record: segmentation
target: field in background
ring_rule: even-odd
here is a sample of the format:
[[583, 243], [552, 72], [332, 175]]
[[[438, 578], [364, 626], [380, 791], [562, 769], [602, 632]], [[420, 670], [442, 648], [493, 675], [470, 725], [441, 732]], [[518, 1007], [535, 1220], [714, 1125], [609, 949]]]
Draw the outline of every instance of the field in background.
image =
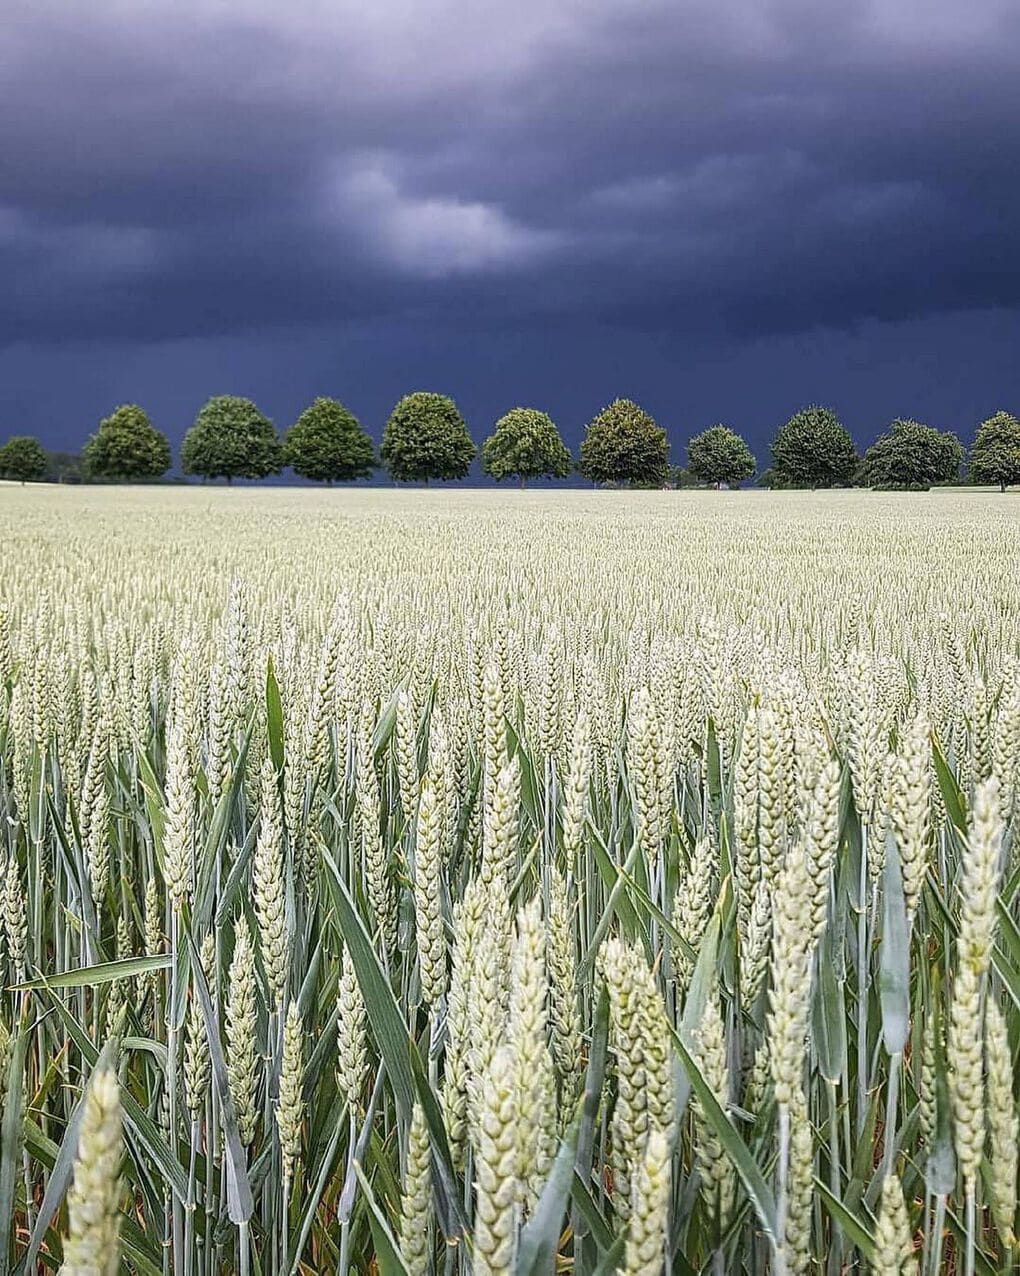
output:
[[1020, 745], [1020, 506], [995, 494], [356, 491], [5, 487], [0, 505], [0, 905], [3, 935], [1, 1212], [12, 1262], [116, 1252], [136, 1272], [522, 1272], [606, 1272], [840, 1272], [862, 1257], [877, 1271], [1012, 1271], [1017, 1177], [1016, 1053], [1020, 1044], [1020, 874], [1013, 848]]

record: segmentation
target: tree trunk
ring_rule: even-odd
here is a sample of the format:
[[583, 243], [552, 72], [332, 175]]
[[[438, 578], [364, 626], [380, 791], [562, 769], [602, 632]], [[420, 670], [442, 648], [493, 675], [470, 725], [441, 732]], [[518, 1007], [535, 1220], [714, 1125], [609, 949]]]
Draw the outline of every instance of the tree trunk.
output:
[[524, 476], [519, 476], [519, 486], [520, 490], [524, 490], [526, 486], [526, 481]]

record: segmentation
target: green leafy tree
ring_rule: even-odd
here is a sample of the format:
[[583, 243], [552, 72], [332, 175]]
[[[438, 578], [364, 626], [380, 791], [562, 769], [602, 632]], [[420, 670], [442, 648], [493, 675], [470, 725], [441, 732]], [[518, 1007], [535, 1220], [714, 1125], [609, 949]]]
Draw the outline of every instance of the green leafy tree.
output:
[[327, 483], [353, 481], [371, 475], [375, 462], [375, 450], [372, 441], [357, 419], [343, 404], [331, 398], [319, 397], [302, 413], [287, 434], [284, 443], [284, 462], [303, 478]]
[[134, 403], [118, 407], [110, 416], [101, 421], [97, 430], [87, 441], [82, 452], [87, 474], [94, 479], [140, 481], [159, 479], [169, 468], [172, 460], [170, 446], [166, 436], [154, 427], [145, 411]]
[[415, 392], [404, 397], [396, 404], [386, 425], [381, 446], [381, 458], [392, 478], [397, 482], [464, 479], [477, 452], [462, 417], [452, 398], [432, 392]]
[[617, 399], [601, 411], [589, 424], [580, 449], [579, 472], [594, 483], [616, 483], [640, 486], [660, 486], [666, 481], [669, 471], [669, 443], [665, 430], [658, 426], [651, 416], [630, 400]]
[[211, 479], [222, 477], [230, 482], [235, 478], [261, 479], [279, 471], [282, 466], [282, 449], [272, 422], [262, 414], [250, 399], [224, 395], [210, 398], [200, 411], [184, 439], [181, 454], [182, 466], [185, 473]]
[[898, 419], [867, 449], [855, 478], [859, 485], [875, 488], [923, 489], [939, 483], [950, 482], [958, 478], [964, 450], [956, 436], [909, 419]]
[[545, 413], [536, 409], [518, 407], [513, 409], [497, 421], [492, 434], [482, 445], [482, 462], [484, 472], [497, 481], [516, 477], [523, 488], [527, 480], [541, 477], [562, 478], [570, 474], [572, 458], [551, 418]]
[[22, 483], [41, 480], [45, 475], [47, 463], [46, 453], [39, 442], [33, 436], [13, 436], [0, 449], [0, 478], [18, 481]]
[[980, 426], [970, 453], [969, 464], [970, 477], [978, 484], [997, 484], [1002, 492], [1009, 486], [1020, 484], [1020, 419], [1001, 409]]
[[812, 406], [797, 412], [779, 431], [771, 447], [777, 486], [823, 488], [851, 485], [859, 461], [852, 439], [833, 411], [824, 407]]
[[711, 485], [727, 484], [732, 487], [753, 476], [756, 466], [755, 460], [744, 439], [730, 428], [720, 424], [703, 431], [688, 442], [688, 470], [693, 477]]

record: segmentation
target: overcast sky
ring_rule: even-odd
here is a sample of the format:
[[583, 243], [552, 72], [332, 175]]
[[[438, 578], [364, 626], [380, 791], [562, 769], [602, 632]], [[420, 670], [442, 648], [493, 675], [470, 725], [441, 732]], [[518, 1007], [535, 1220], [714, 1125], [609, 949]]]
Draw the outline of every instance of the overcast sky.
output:
[[763, 462], [773, 429], [804, 402], [831, 403], [862, 445], [901, 414], [972, 436], [975, 424], [1000, 406], [1020, 411], [1020, 4], [1005, 0], [429, 0], [220, 0], [4, 0], [0, 20], [0, 434], [35, 432], [49, 445], [76, 447], [117, 402], [139, 401], [176, 442], [210, 393], [249, 394], [283, 428], [318, 393], [342, 398], [376, 437], [400, 394], [425, 387], [454, 395], [478, 440], [515, 403], [547, 408], [574, 444], [588, 419], [612, 397], [635, 397], [669, 429], [677, 461], [689, 435], [721, 419], [747, 434]]

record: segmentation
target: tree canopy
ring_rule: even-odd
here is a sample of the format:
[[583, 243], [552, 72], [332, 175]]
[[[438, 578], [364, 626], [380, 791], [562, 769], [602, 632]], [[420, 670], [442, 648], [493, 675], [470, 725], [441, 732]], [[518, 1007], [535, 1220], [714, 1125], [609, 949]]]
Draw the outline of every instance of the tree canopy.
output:
[[753, 476], [756, 467], [755, 460], [745, 440], [729, 427], [721, 424], [709, 428], [691, 439], [688, 444], [688, 471], [696, 479], [709, 484], [735, 486]]
[[601, 411], [589, 424], [580, 449], [579, 470], [584, 477], [595, 483], [615, 483], [646, 486], [661, 486], [666, 480], [669, 470], [669, 441], [666, 433], [647, 412], [630, 400], [617, 399]]
[[45, 474], [47, 466], [47, 455], [40, 443], [33, 436], [12, 436], [0, 449], [0, 478], [18, 481], [22, 483], [41, 480]]
[[303, 478], [327, 483], [350, 481], [371, 476], [375, 461], [375, 450], [371, 439], [352, 412], [334, 398], [319, 397], [303, 411], [286, 436], [284, 443], [284, 462]]
[[210, 398], [200, 411], [184, 439], [181, 454], [182, 466], [185, 473], [212, 479], [222, 477], [230, 482], [235, 478], [261, 479], [279, 471], [282, 465], [282, 449], [272, 422], [262, 414], [251, 400], [235, 396], [223, 395]]
[[397, 482], [464, 479], [477, 452], [462, 416], [451, 398], [437, 393], [420, 391], [404, 396], [395, 406], [386, 425], [380, 450], [381, 458], [392, 478]]
[[497, 481], [516, 477], [523, 486], [527, 480], [541, 477], [558, 478], [567, 477], [572, 467], [572, 458], [551, 418], [538, 409], [516, 407], [497, 421], [492, 434], [485, 440], [482, 450], [483, 471]]
[[897, 419], [867, 450], [857, 472], [856, 483], [869, 487], [915, 489], [952, 481], [958, 477], [963, 457], [963, 448], [955, 435], [908, 419]]
[[97, 431], [88, 439], [83, 450], [83, 458], [88, 476], [102, 480], [151, 480], [161, 478], [171, 465], [171, 450], [167, 437], [154, 427], [145, 411], [135, 403], [121, 406], [100, 422]]
[[1003, 492], [1006, 487], [1020, 483], [1020, 419], [1001, 409], [979, 427], [969, 456], [969, 473], [974, 482], [981, 484], [997, 484]]
[[825, 407], [811, 406], [797, 412], [781, 427], [771, 447], [775, 486], [823, 488], [851, 485], [859, 461], [852, 439], [833, 411]]

